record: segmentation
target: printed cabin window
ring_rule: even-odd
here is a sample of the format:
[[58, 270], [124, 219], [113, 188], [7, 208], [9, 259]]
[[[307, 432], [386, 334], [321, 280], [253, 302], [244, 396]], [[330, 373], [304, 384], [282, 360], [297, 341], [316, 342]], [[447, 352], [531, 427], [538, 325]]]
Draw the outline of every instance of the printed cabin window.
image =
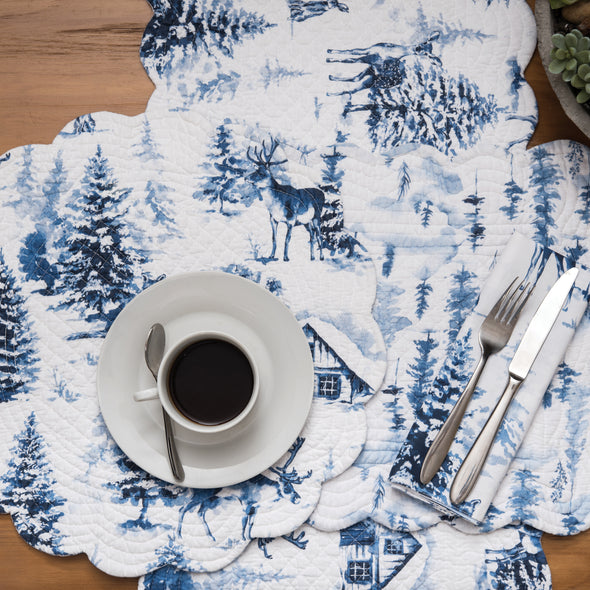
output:
[[348, 583], [371, 583], [372, 579], [372, 565], [370, 561], [364, 561], [352, 560], [348, 562], [346, 576]]
[[324, 374], [318, 376], [318, 396], [327, 399], [336, 399], [340, 397], [341, 391], [341, 376], [337, 374]]

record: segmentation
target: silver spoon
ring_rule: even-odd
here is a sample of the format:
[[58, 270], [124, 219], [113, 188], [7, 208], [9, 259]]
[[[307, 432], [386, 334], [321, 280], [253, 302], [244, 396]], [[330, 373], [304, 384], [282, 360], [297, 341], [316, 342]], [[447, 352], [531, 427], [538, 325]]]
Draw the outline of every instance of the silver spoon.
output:
[[[156, 323], [150, 329], [145, 345], [144, 354], [146, 363], [156, 382], [160, 365], [164, 352], [166, 337], [164, 327], [160, 324]], [[174, 437], [173, 426], [170, 417], [162, 407], [166, 442], [168, 457], [173, 476], [178, 481], [183, 481], [185, 476], [184, 470], [179, 457]]]

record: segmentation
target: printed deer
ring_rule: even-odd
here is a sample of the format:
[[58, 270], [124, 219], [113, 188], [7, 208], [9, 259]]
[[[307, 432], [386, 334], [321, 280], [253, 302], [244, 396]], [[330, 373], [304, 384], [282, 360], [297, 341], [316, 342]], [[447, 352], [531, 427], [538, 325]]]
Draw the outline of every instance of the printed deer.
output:
[[289, 261], [288, 250], [293, 228], [298, 225], [304, 226], [309, 233], [310, 251], [310, 259], [314, 261], [314, 242], [317, 243], [320, 259], [323, 260], [322, 241], [320, 222], [321, 214], [325, 199], [324, 193], [319, 188], [307, 188], [299, 189], [287, 184], [280, 184], [275, 178], [272, 171], [273, 166], [284, 164], [288, 160], [273, 161], [273, 155], [279, 144], [273, 137], [268, 150], [263, 140], [261, 150], [254, 148], [252, 156], [248, 147], [247, 158], [258, 167], [249, 177], [252, 182], [260, 186], [260, 198], [265, 204], [269, 212], [272, 234], [272, 250], [269, 259], [276, 259], [277, 237], [278, 224], [283, 222], [286, 226], [286, 232], [284, 242], [283, 261]]
[[[354, 83], [342, 91], [329, 93], [328, 96], [348, 95], [368, 89], [373, 93], [399, 85], [404, 78], [405, 72], [403, 59], [413, 55], [424, 55], [440, 64], [440, 59], [432, 54], [432, 42], [440, 37], [440, 32], [437, 31], [424, 41], [416, 45], [403, 45], [392, 43], [378, 43], [366, 48], [357, 48], [340, 50], [334, 49], [328, 49], [328, 53], [332, 56], [325, 59], [329, 63], [358, 63], [367, 64], [366, 68], [354, 76], [328, 76], [331, 81]], [[370, 110], [371, 104], [366, 105], [357, 105], [347, 110]]]

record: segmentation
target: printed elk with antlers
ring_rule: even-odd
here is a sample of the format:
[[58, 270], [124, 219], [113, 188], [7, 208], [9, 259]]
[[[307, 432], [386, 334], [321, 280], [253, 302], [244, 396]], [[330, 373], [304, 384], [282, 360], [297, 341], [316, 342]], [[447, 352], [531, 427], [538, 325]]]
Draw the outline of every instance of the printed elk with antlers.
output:
[[248, 159], [256, 165], [256, 169], [250, 176], [250, 181], [259, 186], [261, 199], [265, 204], [269, 213], [272, 232], [272, 250], [269, 259], [276, 259], [278, 224], [282, 223], [286, 225], [286, 231], [284, 241], [283, 261], [289, 261], [288, 252], [293, 227], [301, 225], [309, 232], [310, 254], [310, 259], [314, 261], [314, 241], [317, 245], [320, 259], [323, 260], [322, 241], [320, 221], [325, 199], [324, 193], [319, 188], [296, 188], [290, 185], [278, 183], [271, 168], [283, 164], [288, 160], [272, 161], [279, 143], [272, 137], [270, 145], [267, 149], [264, 140], [261, 148], [248, 149], [247, 154]]
[[[412, 56], [423, 56], [440, 64], [440, 59], [432, 54], [432, 42], [439, 38], [441, 32], [437, 31], [421, 43], [409, 45], [404, 45], [386, 42], [378, 43], [366, 48], [339, 49], [328, 49], [329, 57], [325, 60], [329, 63], [366, 64], [365, 68], [356, 75], [348, 76], [329, 75], [330, 81], [344, 82], [348, 84], [345, 90], [328, 93], [329, 96], [350, 95], [368, 89], [371, 97], [384, 92], [398, 85], [403, 81], [405, 74], [404, 60]], [[366, 104], [350, 105], [346, 112], [372, 109], [372, 103]]]

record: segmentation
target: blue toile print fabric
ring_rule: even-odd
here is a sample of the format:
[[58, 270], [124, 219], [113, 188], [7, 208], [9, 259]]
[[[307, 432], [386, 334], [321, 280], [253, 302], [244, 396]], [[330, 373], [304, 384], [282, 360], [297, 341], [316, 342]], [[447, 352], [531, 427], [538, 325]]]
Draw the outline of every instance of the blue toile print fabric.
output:
[[[59, 556], [84, 552], [100, 569], [119, 576], [143, 576], [140, 588], [470, 588], [487, 587], [550, 588], [550, 574], [540, 544], [541, 530], [570, 535], [590, 527], [587, 463], [590, 454], [587, 353], [590, 331], [581, 282], [570, 300], [571, 323], [559, 327], [572, 341], [536, 375], [540, 385], [513, 408], [513, 419], [494, 456], [499, 459], [466, 511], [458, 519], [392, 485], [390, 477], [410, 486], [411, 464], [395, 462], [459, 389], [475, 360], [474, 329], [499, 286], [489, 277], [506, 276], [515, 231], [525, 240], [517, 263], [536, 276], [543, 258], [547, 272], [539, 281], [549, 284], [566, 265], [588, 266], [590, 152], [576, 143], [559, 142], [526, 150], [537, 120], [534, 95], [522, 76], [535, 46], [534, 17], [524, 0], [460, 0], [407, 3], [399, 0], [150, 0], [154, 13], [142, 40], [141, 58], [156, 87], [144, 115], [132, 118], [106, 113], [86, 114], [71, 122], [49, 146], [24, 146], [0, 157], [0, 508], [11, 515], [21, 536], [34, 547]], [[180, 487], [151, 476], [119, 450], [99, 412], [96, 388], [97, 363], [106, 332], [133, 297], [166, 277], [205, 269], [245, 276], [282, 300], [296, 316], [314, 353], [316, 387], [310, 415], [298, 439], [277, 463], [245, 483], [214, 489]], [[447, 360], [459, 355], [451, 389], [437, 391]], [[138, 346], [136, 385], [141, 389], [152, 385]], [[486, 411], [472, 407], [466, 429], [474, 432]], [[431, 490], [430, 498], [447, 506], [443, 487]]]
[[[444, 513], [460, 516], [475, 524], [481, 524], [502, 480], [536, 413], [553, 376], [557, 371], [578, 324], [587, 308], [590, 285], [590, 272], [581, 271], [554, 327], [508, 410], [480, 477], [465, 502], [454, 506], [448, 496], [456, 473], [499, 398], [508, 380], [508, 366], [536, 309], [557, 279], [573, 263], [557, 253], [545, 249], [516, 233], [498, 259], [482, 290], [476, 309], [465, 320], [442, 366], [433, 367], [434, 379], [421, 407], [417, 412], [417, 420], [410, 428], [409, 434], [391, 468], [390, 482], [415, 496], [433, 504]], [[462, 421], [445, 462], [429, 484], [420, 484], [420, 472], [427, 451], [465, 386], [479, 357], [478, 334], [483, 321], [501, 295], [516, 277], [535, 286], [508, 344], [499, 352], [491, 356], [479, 381], [467, 414]]]

